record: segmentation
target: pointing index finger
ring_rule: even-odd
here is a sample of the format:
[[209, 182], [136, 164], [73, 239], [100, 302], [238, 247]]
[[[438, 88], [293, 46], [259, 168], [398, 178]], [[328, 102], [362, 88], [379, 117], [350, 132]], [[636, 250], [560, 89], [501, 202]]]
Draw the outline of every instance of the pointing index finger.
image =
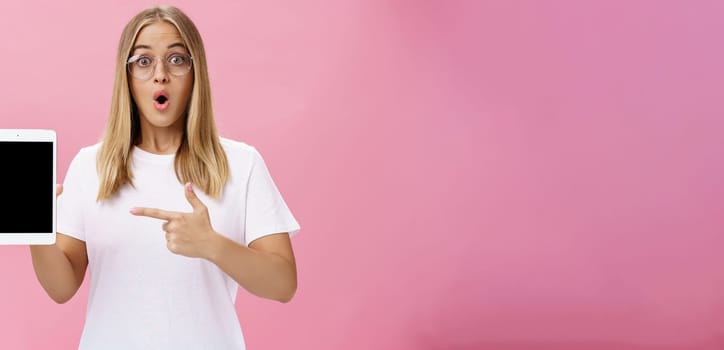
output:
[[158, 219], [163, 220], [169, 220], [173, 217], [173, 213], [171, 212], [155, 208], [151, 208], [135, 207], [130, 210], [131, 214], [138, 216], [144, 216]]

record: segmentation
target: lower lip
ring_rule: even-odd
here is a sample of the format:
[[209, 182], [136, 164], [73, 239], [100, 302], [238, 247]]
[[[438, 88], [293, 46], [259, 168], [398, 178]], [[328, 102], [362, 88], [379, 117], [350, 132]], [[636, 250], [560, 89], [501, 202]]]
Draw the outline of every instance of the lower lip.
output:
[[154, 106], [158, 111], [162, 112], [167, 109], [169, 105], [169, 101], [168, 100], [162, 104], [156, 101], [154, 101]]

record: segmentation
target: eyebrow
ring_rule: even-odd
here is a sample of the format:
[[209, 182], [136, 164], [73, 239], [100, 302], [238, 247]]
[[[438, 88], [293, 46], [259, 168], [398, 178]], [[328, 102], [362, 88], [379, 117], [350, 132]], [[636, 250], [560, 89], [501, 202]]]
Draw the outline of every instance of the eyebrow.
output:
[[[183, 43], [177, 42], [167, 46], [167, 49], [170, 49], [175, 47], [179, 47], [185, 49], [186, 49], [186, 47]], [[138, 45], [134, 46], [132, 52], [134, 52], [139, 49], [149, 49], [150, 51], [151, 47], [149, 45], [145, 45], [141, 44], [142, 45]]]

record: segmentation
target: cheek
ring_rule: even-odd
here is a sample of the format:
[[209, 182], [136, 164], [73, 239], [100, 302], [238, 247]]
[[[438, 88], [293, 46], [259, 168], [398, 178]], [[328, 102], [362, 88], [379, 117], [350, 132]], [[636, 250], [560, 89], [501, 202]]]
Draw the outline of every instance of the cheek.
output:
[[141, 84], [136, 83], [132, 80], [129, 87], [130, 87], [130, 91], [131, 95], [136, 103], [137, 105], [139, 100], [143, 100], [139, 95], [143, 93], [143, 88], [139, 85]]
[[185, 81], [181, 88], [180, 93], [180, 94], [184, 99], [187, 104], [190, 99], [193, 88], [193, 79], [187, 79], [189, 80]]

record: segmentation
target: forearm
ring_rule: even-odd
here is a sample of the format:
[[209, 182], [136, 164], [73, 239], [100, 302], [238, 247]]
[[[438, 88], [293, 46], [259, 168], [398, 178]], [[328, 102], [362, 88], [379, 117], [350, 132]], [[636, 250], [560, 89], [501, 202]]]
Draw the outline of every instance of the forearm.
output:
[[290, 301], [296, 291], [297, 284], [296, 267], [294, 263], [276, 254], [255, 250], [242, 245], [219, 234], [209, 249], [207, 259], [215, 264], [232, 278], [241, 286], [251, 293], [260, 297], [285, 302]]
[[64, 303], [69, 300], [75, 293], [82, 281], [78, 281], [72, 265], [69, 259], [57, 245], [30, 245], [33, 266], [37, 277], [40, 283], [50, 297], [58, 303]]

